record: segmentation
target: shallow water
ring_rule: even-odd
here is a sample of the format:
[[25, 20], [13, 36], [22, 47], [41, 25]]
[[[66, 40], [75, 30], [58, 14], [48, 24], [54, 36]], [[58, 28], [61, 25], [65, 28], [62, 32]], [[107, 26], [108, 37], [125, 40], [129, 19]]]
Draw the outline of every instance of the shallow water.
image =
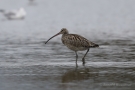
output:
[[[16, 6], [8, 0], [1, 0], [0, 7], [2, 9], [6, 9], [17, 8], [23, 6], [27, 12], [27, 17], [23, 20], [8, 20], [0, 13], [0, 75], [0, 90], [91, 90], [89, 89], [96, 90], [134, 90], [135, 86], [134, 81], [135, 83], [135, 57], [134, 22], [135, 19], [134, 14], [135, 14], [134, 10], [135, 7], [132, 0], [126, 0], [114, 2], [114, 0], [103, 0], [99, 2], [98, 0], [92, 1], [82, 1], [80, 0], [76, 2], [71, 0], [64, 2], [61, 0], [59, 2], [45, 1], [39, 1], [29, 2], [26, 0], [12, 0], [18, 4]], [[89, 52], [86, 57], [86, 62], [85, 66], [82, 65], [82, 61], [81, 59], [86, 51], [78, 52], [79, 57], [78, 60], [78, 68], [76, 67], [75, 60], [75, 53], [62, 44], [59, 36], [49, 41], [46, 45], [43, 43], [53, 35], [59, 32], [62, 27], [67, 27], [71, 33], [76, 33], [86, 37], [88, 39], [100, 45], [100, 48], [91, 48]], [[116, 7], [112, 6], [116, 4]], [[65, 13], [68, 11], [70, 13]], [[63, 7], [64, 9], [60, 8]], [[57, 5], [57, 7], [54, 6]]]

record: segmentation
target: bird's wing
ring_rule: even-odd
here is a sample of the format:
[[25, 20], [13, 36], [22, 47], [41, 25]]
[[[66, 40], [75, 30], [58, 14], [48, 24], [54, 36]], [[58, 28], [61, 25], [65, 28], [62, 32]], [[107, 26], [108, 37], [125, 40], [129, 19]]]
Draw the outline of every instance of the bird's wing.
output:
[[6, 11], [5, 16], [9, 17], [17, 14], [14, 12], [7, 12]]
[[75, 34], [67, 34], [69, 35], [65, 35], [62, 39], [63, 44], [67, 44], [72, 45], [76, 47], [90, 47], [89, 41], [85, 38], [79, 35]]

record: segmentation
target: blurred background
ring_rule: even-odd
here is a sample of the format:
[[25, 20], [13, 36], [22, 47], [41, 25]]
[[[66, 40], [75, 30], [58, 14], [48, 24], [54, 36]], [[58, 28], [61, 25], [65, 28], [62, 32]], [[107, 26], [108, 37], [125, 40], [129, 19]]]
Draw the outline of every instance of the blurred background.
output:
[[41, 39], [45, 39], [56, 33], [60, 31], [60, 29], [64, 27], [68, 29], [70, 33], [77, 33], [84, 36], [94, 39], [94, 38], [98, 39], [113, 38], [118, 38], [122, 37], [129, 38], [134, 38], [135, 18], [135, 13], [134, 8], [135, 8], [134, 4], [135, 0], [120, 0], [116, 1], [110, 0], [102, 0], [104, 1], [97, 0], [93, 1], [93, 0], [86, 1], [88, 0], [71, 1], [73, 0], [64, 1], [60, 0], [56, 1], [36, 0], [6, 0], [1, 0], [0, 7], [0, 9], [3, 9], [9, 11], [14, 9], [18, 9], [22, 7], [24, 8], [27, 14], [26, 13], [25, 19], [21, 20], [7, 20], [2, 14], [1, 12], [0, 17], [0, 22], [1, 28], [0, 26], [1, 35], [1, 39], [5, 38], [16, 39], [36, 39], [34, 40]]
[[[135, 57], [135, 20], [135, 9], [134, 0], [65, 0], [4, 0], [0, 0], [0, 86], [1, 90], [27, 90], [31, 89], [36, 90], [64, 90], [62, 89], [69, 90], [86, 90], [90, 89], [95, 90], [105, 90], [112, 89], [119, 90], [119, 88], [124, 89], [128, 89], [133, 90], [134, 88], [135, 73], [134, 70], [135, 65], [134, 61]], [[78, 63], [79, 67], [76, 71], [75, 64], [75, 56], [74, 52], [66, 48], [61, 42], [61, 36], [56, 37], [50, 41], [47, 45], [44, 45], [44, 42], [52, 36], [57, 33], [62, 29], [60, 28], [67, 28], [69, 31], [69, 33], [73, 33], [81, 35], [85, 37], [89, 40], [100, 45], [100, 48], [92, 49], [90, 51], [86, 58], [86, 67], [83, 67], [82, 64], [81, 59], [85, 52], [79, 52], [79, 58]]]

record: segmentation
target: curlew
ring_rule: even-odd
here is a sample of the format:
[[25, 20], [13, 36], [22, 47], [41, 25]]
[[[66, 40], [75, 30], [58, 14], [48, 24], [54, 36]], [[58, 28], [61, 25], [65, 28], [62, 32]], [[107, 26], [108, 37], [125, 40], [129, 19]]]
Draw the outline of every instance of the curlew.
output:
[[76, 64], [77, 66], [77, 62], [78, 56], [77, 51], [82, 51], [87, 50], [82, 59], [83, 65], [85, 64], [85, 57], [89, 51], [90, 48], [99, 47], [99, 45], [94, 43], [79, 35], [75, 34], [69, 34], [68, 30], [66, 28], [62, 28], [60, 32], [53, 36], [45, 42], [45, 44], [51, 39], [58, 35], [62, 34], [62, 36], [61, 40], [63, 44], [67, 46], [70, 50], [74, 51], [76, 55]]

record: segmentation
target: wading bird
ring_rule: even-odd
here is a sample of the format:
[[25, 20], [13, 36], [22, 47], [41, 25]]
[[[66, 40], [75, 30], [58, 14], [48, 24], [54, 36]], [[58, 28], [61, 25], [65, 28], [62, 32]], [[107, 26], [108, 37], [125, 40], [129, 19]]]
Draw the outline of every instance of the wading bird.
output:
[[85, 64], [85, 57], [89, 51], [90, 47], [91, 48], [99, 47], [99, 45], [94, 43], [79, 35], [75, 34], [69, 34], [68, 30], [66, 28], [62, 28], [60, 32], [53, 36], [45, 42], [45, 44], [51, 39], [58, 35], [62, 34], [62, 38], [61, 39], [63, 44], [65, 45], [70, 49], [75, 52], [76, 56], [76, 64], [77, 66], [77, 62], [78, 56], [77, 51], [80, 51], [87, 50], [85, 54], [82, 59], [83, 65]]
[[24, 8], [19, 8], [21, 9], [15, 10], [7, 11], [0, 9], [0, 12], [3, 13], [6, 18], [10, 20], [17, 19], [24, 19], [26, 15], [26, 10], [25, 12]]

